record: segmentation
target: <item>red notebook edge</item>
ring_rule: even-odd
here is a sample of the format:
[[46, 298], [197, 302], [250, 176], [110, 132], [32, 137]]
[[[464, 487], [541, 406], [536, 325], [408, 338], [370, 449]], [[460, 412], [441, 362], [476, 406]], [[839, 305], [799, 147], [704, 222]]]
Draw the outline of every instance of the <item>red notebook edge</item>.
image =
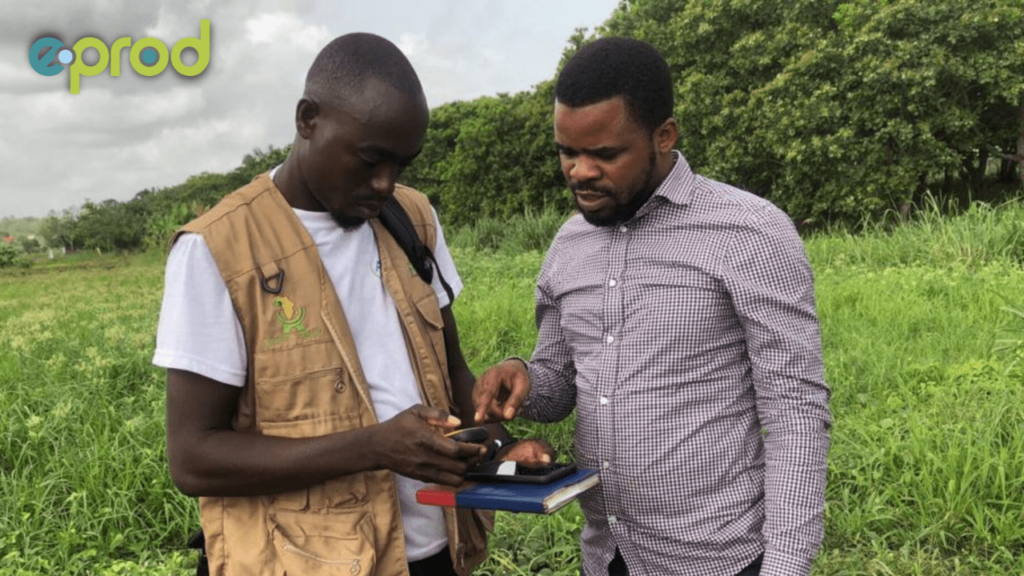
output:
[[421, 489], [416, 492], [416, 502], [423, 505], [444, 506], [456, 506], [455, 493], [459, 488], [436, 485], [431, 485]]

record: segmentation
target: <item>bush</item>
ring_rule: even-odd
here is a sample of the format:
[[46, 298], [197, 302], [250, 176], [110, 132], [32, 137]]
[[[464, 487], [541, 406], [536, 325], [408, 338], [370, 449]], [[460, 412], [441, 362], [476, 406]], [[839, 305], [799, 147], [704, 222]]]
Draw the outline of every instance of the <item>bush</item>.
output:
[[455, 229], [448, 241], [450, 245], [463, 249], [494, 252], [514, 255], [534, 251], [542, 253], [546, 252], [559, 228], [571, 217], [564, 212], [549, 208], [536, 213], [528, 208], [524, 214], [504, 218], [496, 217], [484, 217]]
[[31, 262], [25, 255], [21, 253], [10, 243], [4, 242], [0, 242], [0, 268], [17, 267], [26, 268], [30, 266]]
[[41, 250], [41, 244], [37, 238], [30, 238], [26, 237], [21, 240], [21, 244], [22, 248], [25, 253], [29, 254], [37, 252]]

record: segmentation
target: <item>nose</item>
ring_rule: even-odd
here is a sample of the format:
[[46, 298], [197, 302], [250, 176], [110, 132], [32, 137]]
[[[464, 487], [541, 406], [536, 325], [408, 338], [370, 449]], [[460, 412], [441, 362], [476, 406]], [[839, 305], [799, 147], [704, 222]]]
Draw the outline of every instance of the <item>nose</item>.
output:
[[583, 182], [600, 179], [601, 173], [596, 163], [582, 155], [580, 155], [572, 160], [572, 164], [569, 168], [569, 179], [578, 182]]
[[399, 172], [399, 165], [395, 162], [382, 162], [376, 169], [371, 180], [371, 188], [377, 193], [382, 196], [387, 197], [393, 193]]

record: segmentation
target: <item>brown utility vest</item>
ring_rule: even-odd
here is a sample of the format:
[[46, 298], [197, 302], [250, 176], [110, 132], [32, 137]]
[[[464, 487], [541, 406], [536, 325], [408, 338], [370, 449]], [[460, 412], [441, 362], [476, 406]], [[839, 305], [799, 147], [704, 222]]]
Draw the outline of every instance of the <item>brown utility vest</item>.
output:
[[[351, 332], [336, 293], [312, 239], [268, 175], [261, 175], [179, 231], [201, 233], [227, 286], [245, 337], [248, 367], [232, 427], [239, 432], [294, 438], [314, 437], [378, 424]], [[212, 576], [408, 575], [408, 568], [394, 473], [384, 470], [347, 475], [296, 491], [257, 497], [201, 497], [200, 512]], [[414, 272], [402, 249], [377, 220], [371, 220], [379, 251], [382, 279], [396, 306], [424, 405], [451, 409], [453, 402], [439, 306], [434, 290]], [[492, 527], [492, 514], [445, 508], [444, 513], [453, 563], [459, 574], [466, 574], [486, 557], [486, 531]], [[423, 194], [399, 184], [394, 192], [426, 246], [434, 246], [436, 231], [430, 205]]]

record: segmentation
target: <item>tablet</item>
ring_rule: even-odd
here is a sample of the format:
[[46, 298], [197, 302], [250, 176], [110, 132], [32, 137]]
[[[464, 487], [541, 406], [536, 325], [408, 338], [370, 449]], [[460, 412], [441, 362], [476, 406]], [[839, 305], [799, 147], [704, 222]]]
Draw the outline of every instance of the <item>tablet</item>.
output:
[[522, 483], [537, 484], [544, 484], [556, 481], [575, 472], [577, 468], [575, 463], [553, 463], [538, 468], [523, 466], [511, 461], [493, 461], [480, 464], [466, 472], [465, 477], [469, 481], [482, 482]]

